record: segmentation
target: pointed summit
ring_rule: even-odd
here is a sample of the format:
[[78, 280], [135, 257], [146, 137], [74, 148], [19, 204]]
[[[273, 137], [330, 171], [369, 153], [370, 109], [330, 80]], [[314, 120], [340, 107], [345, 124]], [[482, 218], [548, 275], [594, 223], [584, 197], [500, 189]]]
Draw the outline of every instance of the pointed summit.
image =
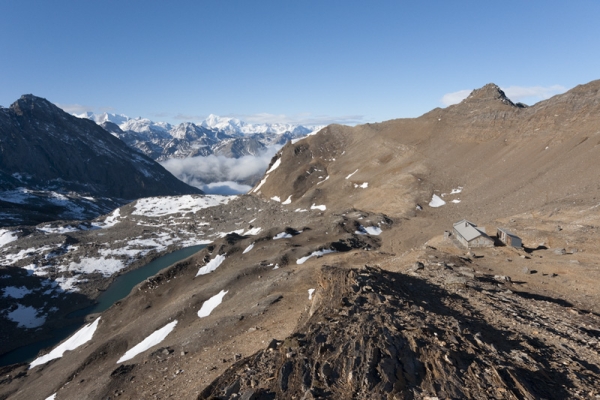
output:
[[29, 115], [35, 112], [41, 111], [46, 113], [59, 112], [63, 112], [59, 108], [54, 105], [44, 98], [38, 97], [34, 95], [30, 94], [26, 94], [21, 96], [18, 100], [11, 104], [10, 109], [17, 115]]
[[472, 103], [478, 102], [499, 101], [505, 104], [510, 106], [517, 107], [506, 95], [500, 87], [493, 83], [490, 83], [483, 86], [482, 88], [473, 90], [471, 94], [462, 102], [467, 104]]

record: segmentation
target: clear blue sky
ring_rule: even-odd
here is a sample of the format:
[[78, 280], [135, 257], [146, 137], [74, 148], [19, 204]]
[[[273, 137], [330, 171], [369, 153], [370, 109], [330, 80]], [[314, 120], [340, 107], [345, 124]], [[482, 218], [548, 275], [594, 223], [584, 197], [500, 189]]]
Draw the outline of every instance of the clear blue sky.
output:
[[545, 96], [600, 78], [600, 0], [558, 1], [333, 1], [249, 0], [237, 1], [121, 1], [0, 0], [0, 105], [7, 107], [25, 92], [41, 96], [72, 111], [107, 111], [171, 122], [204, 118], [211, 113], [251, 120], [277, 120], [303, 122], [370, 122], [402, 117], [414, 117], [444, 104], [442, 96], [493, 82], [522, 96], [518, 99], [531, 104]]

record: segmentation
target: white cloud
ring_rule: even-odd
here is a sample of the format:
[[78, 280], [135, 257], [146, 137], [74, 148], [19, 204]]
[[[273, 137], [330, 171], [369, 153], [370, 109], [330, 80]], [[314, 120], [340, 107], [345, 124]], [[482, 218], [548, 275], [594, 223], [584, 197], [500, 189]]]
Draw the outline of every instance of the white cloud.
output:
[[107, 106], [96, 107], [78, 104], [63, 104], [55, 103], [57, 107], [61, 108], [64, 111], [71, 114], [82, 114], [86, 112], [102, 113], [103, 112], [113, 112], [115, 108]]
[[309, 113], [302, 113], [290, 115], [282, 114], [259, 113], [255, 114], [234, 114], [228, 115], [226, 117], [237, 118], [251, 124], [274, 123], [282, 123], [300, 125], [326, 125], [334, 123], [352, 125], [365, 122], [363, 115], [344, 115], [340, 116], [322, 115], [313, 115]]
[[206, 116], [195, 115], [178, 113], [173, 118], [173, 119], [185, 122], [192, 122], [196, 121], [200, 122], [207, 118], [206, 117]]
[[[538, 86], [532, 86], [528, 87], [518, 86], [510, 86], [505, 88], [501, 88], [509, 99], [514, 102], [521, 102], [525, 100], [533, 104], [539, 101], [547, 99], [557, 94], [563, 93], [568, 89], [563, 86], [559, 85], [553, 85], [548, 87]], [[470, 94], [472, 90], [461, 90], [459, 91], [445, 94], [440, 101], [446, 106], [447, 106], [459, 103], [466, 98]]]
[[271, 147], [259, 156], [246, 156], [238, 158], [230, 158], [219, 155], [211, 155], [204, 157], [193, 157], [181, 159], [170, 159], [160, 164], [179, 179], [208, 193], [217, 194], [224, 194], [245, 193], [251, 188], [247, 183], [258, 181], [265, 172], [271, 159], [280, 147]]
[[467, 97], [473, 91], [471, 90], [461, 90], [459, 91], [445, 94], [442, 98], [441, 100], [444, 105], [447, 106], [459, 103]]
[[226, 181], [222, 182], [213, 182], [205, 185], [200, 188], [207, 194], [231, 195], [244, 194], [249, 192], [252, 187], [250, 185], [246, 185], [240, 184], [236, 182], [230, 181]]
[[511, 86], [506, 88], [502, 88], [508, 98], [515, 102], [518, 102], [530, 98], [536, 101], [544, 100], [549, 98], [557, 94], [563, 93], [568, 89], [560, 85], [554, 85], [549, 87], [535, 86], [527, 87], [515, 86]]
[[[243, 114], [229, 113], [231, 114], [220, 115], [221, 117], [238, 119], [250, 124], [256, 124], [277, 123], [299, 125], [328, 125], [334, 123], [350, 125], [354, 125], [365, 122], [363, 115], [345, 115], [341, 116], [319, 115], [313, 115], [309, 113], [302, 113], [290, 115], [282, 114], [261, 113], [253, 114]], [[176, 120], [190, 122], [199, 122], [205, 120], [207, 116], [179, 113], [172, 117]]]
[[96, 109], [93, 107], [77, 104], [63, 104], [55, 103], [56, 105], [64, 111], [71, 114], [81, 114], [87, 112], [92, 112]]

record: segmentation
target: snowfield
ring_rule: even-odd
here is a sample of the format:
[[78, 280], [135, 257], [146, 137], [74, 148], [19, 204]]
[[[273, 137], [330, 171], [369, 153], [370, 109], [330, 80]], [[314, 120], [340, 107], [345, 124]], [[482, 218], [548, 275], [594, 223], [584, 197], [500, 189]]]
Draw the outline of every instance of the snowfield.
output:
[[80, 262], [73, 262], [67, 267], [61, 267], [60, 270], [64, 272], [69, 271], [71, 272], [76, 271], [82, 273], [90, 274], [96, 272], [101, 273], [104, 277], [108, 277], [121, 270], [127, 266], [120, 260], [112, 258], [82, 258]]
[[433, 194], [432, 198], [429, 204], [430, 207], [437, 208], [442, 206], [446, 204], [446, 202], [438, 196], [435, 194]]
[[272, 166], [265, 174], [268, 174], [272, 172], [280, 166], [281, 162], [281, 158], [278, 158]]
[[312, 257], [325, 255], [326, 254], [334, 253], [337, 251], [329, 249], [325, 249], [323, 250], [316, 251], [307, 256], [301, 258], [297, 260], [297, 264], [302, 264]]
[[208, 195], [203, 196], [195, 195], [186, 195], [182, 196], [152, 197], [138, 200], [135, 204], [135, 209], [131, 215], [141, 215], [153, 217], [165, 216], [170, 214], [195, 212], [202, 209], [228, 203], [238, 197], [236, 196]]
[[375, 226], [365, 227], [361, 225], [360, 224], [359, 229], [360, 230], [355, 231], [355, 234], [366, 235], [366, 234], [370, 235], [374, 235], [376, 236], [381, 234], [382, 232], [381, 228]]
[[214, 309], [222, 302], [223, 298], [228, 292], [228, 291], [221, 290], [217, 295], [213, 296], [204, 302], [201, 308], [198, 312], [198, 317], [203, 318], [209, 316]]
[[44, 364], [54, 359], [61, 358], [66, 351], [71, 351], [91, 340], [97, 328], [100, 318], [99, 316], [94, 322], [86, 325], [79, 330], [69, 338], [51, 351], [50, 353], [37, 358], [30, 364], [29, 369], [33, 368], [36, 366]]
[[25, 306], [21, 304], [17, 303], [17, 308], [10, 312], [6, 313], [6, 317], [10, 320], [17, 323], [18, 327], [25, 328], [36, 328], [41, 326], [45, 323], [46, 317], [45, 315], [40, 315], [40, 311], [35, 308], [31, 306]]
[[254, 247], [254, 243], [251, 243], [250, 245], [246, 247], [246, 248], [243, 252], [242, 254], [245, 254], [252, 250]]
[[206, 265], [200, 268], [196, 275], [197, 276], [204, 275], [214, 271], [215, 270], [220, 266], [225, 259], [226, 258], [226, 254], [221, 254], [223, 255], [218, 255], [213, 259], [209, 261]]
[[5, 229], [0, 229], [0, 247], [4, 246], [5, 245], [18, 239], [16, 233]]
[[117, 362], [117, 364], [127, 361], [133, 358], [137, 355], [149, 349], [162, 342], [173, 330], [177, 324], [177, 320], [172, 322], [157, 330], [147, 337], [141, 342], [126, 352]]
[[346, 177], [345, 179], [347, 180], [351, 178], [354, 174], [358, 172], [358, 169], [355, 170], [355, 171], [347, 176]]
[[27, 289], [26, 287], [20, 287], [8, 286], [10, 287], [5, 287], [3, 290], [3, 297], [10, 297], [15, 299], [19, 299], [24, 297], [25, 295], [30, 294], [33, 292], [31, 289]]
[[244, 236], [251, 235], [253, 236], [258, 234], [262, 229], [263, 228], [257, 227], [255, 228], [250, 229], [243, 234]]

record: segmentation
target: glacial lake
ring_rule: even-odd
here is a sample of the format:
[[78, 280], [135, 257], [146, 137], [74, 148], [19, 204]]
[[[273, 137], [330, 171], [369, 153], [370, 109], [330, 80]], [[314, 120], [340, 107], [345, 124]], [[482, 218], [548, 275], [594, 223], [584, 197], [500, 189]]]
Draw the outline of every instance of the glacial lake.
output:
[[[206, 247], [206, 245], [197, 245], [184, 248], [165, 255], [154, 260], [144, 266], [128, 272], [116, 278], [112, 284], [97, 298], [95, 304], [68, 314], [68, 318], [84, 317], [89, 314], [102, 312], [110, 307], [116, 302], [126, 297], [137, 284], [175, 263], [184, 259], [192, 255]], [[36, 357], [40, 350], [57, 345], [79, 329], [86, 323], [82, 323], [74, 324], [54, 331], [55, 333], [54, 337], [24, 346], [0, 356], [0, 366], [4, 366], [17, 363], [31, 362]]]

